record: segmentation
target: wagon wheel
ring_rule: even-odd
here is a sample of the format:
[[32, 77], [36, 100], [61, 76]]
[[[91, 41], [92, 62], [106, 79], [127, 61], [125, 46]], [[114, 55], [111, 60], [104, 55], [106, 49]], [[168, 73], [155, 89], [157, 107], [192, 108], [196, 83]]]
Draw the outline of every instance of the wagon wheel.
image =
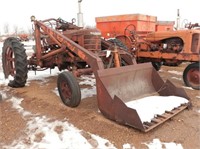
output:
[[200, 88], [200, 63], [191, 63], [193, 64], [189, 64], [186, 68], [183, 73], [183, 78], [185, 85], [193, 88], [194, 89], [199, 90]]
[[2, 50], [2, 57], [3, 69], [5, 77], [6, 79], [10, 75], [14, 77], [14, 80], [10, 81], [8, 85], [8, 86], [17, 88], [20, 87], [24, 87], [27, 79], [28, 68], [27, 67], [27, 55], [26, 55], [24, 46], [20, 42], [17, 38], [11, 37], [10, 37], [5, 40]]
[[75, 78], [72, 74], [71, 72], [64, 72], [58, 75], [57, 84], [58, 89], [60, 97], [61, 97], [62, 102], [66, 105], [70, 107], [77, 107], [80, 103], [81, 99], [81, 95], [80, 88]]

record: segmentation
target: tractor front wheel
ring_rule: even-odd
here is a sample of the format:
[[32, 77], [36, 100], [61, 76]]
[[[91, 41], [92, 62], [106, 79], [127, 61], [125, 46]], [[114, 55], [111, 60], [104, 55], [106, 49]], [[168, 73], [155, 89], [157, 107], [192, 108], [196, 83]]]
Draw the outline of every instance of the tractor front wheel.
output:
[[64, 104], [70, 107], [76, 107], [80, 104], [81, 98], [81, 94], [79, 85], [76, 79], [71, 72], [62, 72], [62, 73], [58, 75], [57, 84], [58, 89], [59, 93], [61, 99]]
[[9, 75], [13, 76], [14, 78], [13, 80], [9, 82], [8, 86], [17, 88], [20, 87], [24, 87], [27, 79], [28, 68], [27, 67], [28, 62], [27, 61], [27, 56], [25, 50], [24, 45], [20, 43], [20, 42], [17, 38], [11, 37], [10, 37], [6, 39], [3, 45], [2, 52], [2, 61], [5, 78], [8, 78]]
[[186, 68], [183, 73], [183, 78], [185, 85], [193, 88], [194, 89], [199, 90], [200, 88], [200, 63], [191, 63], [193, 64], [189, 64]]

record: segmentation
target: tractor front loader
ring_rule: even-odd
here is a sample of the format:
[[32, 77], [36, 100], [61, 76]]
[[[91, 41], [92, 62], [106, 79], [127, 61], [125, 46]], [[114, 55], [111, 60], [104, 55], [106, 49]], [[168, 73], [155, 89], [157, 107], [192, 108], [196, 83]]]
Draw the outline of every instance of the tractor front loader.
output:
[[137, 110], [133, 108], [128, 107], [126, 103], [144, 96], [154, 95], [167, 96], [171, 96], [171, 95], [183, 97], [189, 100], [189, 98], [183, 89], [177, 88], [169, 81], [164, 82], [152, 65], [147, 63], [143, 64], [136, 64], [134, 58], [127, 52], [121, 49], [117, 46], [109, 43], [101, 39], [101, 33], [96, 29], [88, 29], [80, 28], [73, 24], [60, 19], [50, 19], [42, 21], [38, 21], [32, 16], [32, 20], [34, 24], [34, 32], [36, 45], [34, 53], [28, 60], [23, 46], [16, 38], [8, 38], [4, 43], [2, 55], [3, 59], [3, 66], [5, 77], [12, 75], [14, 78], [8, 85], [12, 87], [24, 87], [26, 82], [28, 70], [34, 70], [57, 67], [61, 70], [67, 69], [68, 71], [60, 73], [57, 80], [57, 85], [60, 97], [64, 104], [70, 107], [75, 107], [79, 105], [81, 100], [81, 92], [75, 76], [93, 71], [96, 79], [96, 83], [98, 107], [102, 114], [106, 117], [121, 124], [130, 126], [146, 132], [156, 127], [188, 107], [190, 102], [180, 105], [153, 118], [151, 122], [142, 122]]

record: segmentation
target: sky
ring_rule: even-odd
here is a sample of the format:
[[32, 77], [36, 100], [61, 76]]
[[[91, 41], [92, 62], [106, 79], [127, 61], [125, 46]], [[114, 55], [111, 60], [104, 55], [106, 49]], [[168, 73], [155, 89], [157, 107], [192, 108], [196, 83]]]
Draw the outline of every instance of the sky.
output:
[[[127, 14], [142, 14], [156, 16], [158, 20], [163, 21], [176, 21], [177, 15], [177, 9], [180, 9], [181, 21], [187, 20], [190, 22], [196, 23], [200, 22], [200, 19], [197, 12], [198, 10], [197, 0], [166, 0], [168, 1], [160, 0], [82, 0], [81, 9], [83, 14], [84, 26], [95, 26], [95, 17], [114, 15]], [[0, 19], [0, 31], [3, 35], [5, 24], [9, 24], [10, 30], [13, 30], [14, 26], [18, 26], [19, 29], [27, 30], [32, 28], [32, 24], [30, 20], [30, 16], [35, 15], [37, 20], [41, 20], [51, 18], [57, 18], [61, 17], [65, 20], [70, 22], [72, 18], [77, 18], [78, 8], [78, 0], [33, 0], [35, 1], [29, 0], [7, 0], [5, 1], [1, 0]]]

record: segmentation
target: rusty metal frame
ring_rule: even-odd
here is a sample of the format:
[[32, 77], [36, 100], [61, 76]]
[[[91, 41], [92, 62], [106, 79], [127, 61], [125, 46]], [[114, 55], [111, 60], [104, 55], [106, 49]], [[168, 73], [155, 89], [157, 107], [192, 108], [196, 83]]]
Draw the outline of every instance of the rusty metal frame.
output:
[[46, 34], [50, 36], [51, 38], [52, 39], [62, 47], [64, 46], [68, 47], [71, 51], [78, 55], [82, 60], [87, 62], [92, 68], [94, 72], [100, 69], [104, 69], [103, 63], [101, 59], [97, 56], [91, 52], [82, 47], [78, 44], [74, 42], [68, 38], [57, 31], [45, 25], [44, 22], [40, 21], [35, 21], [35, 26], [37, 26], [38, 27], [36, 31], [36, 41], [37, 51], [36, 56], [38, 60], [38, 64], [42, 63], [41, 62], [41, 58], [42, 58], [41, 54], [41, 50], [40, 35], [40, 29]]

